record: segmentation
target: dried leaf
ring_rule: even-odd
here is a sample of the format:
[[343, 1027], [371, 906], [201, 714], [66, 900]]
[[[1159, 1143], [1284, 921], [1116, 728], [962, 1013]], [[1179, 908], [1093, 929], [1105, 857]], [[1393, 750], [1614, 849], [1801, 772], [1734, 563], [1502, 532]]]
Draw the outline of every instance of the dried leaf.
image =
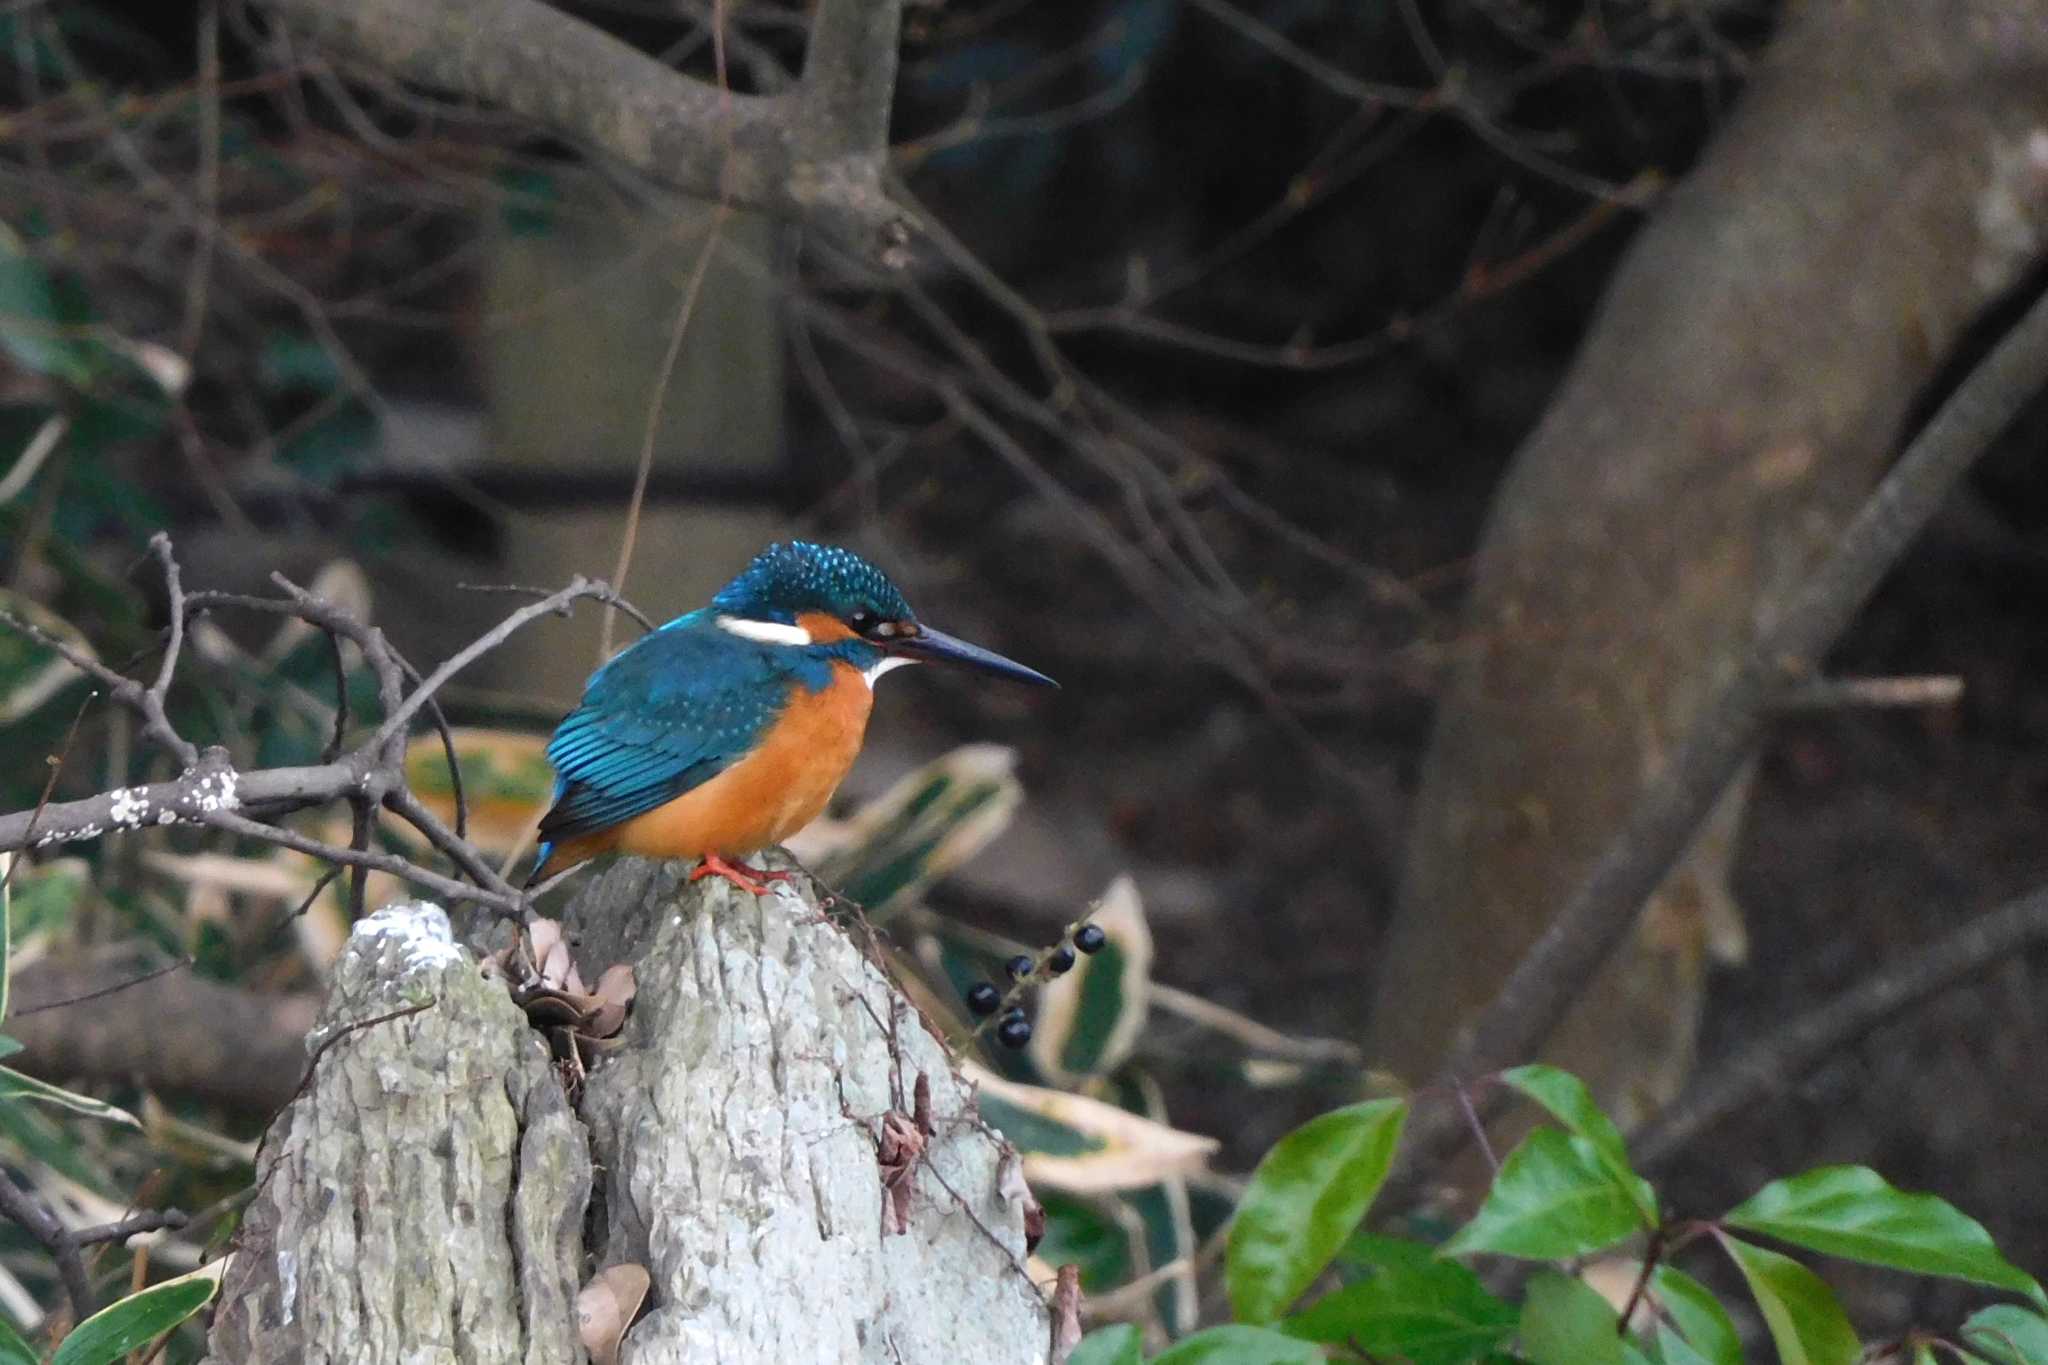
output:
[[1083, 1334], [1079, 1316], [1081, 1296], [1078, 1265], [1062, 1264], [1058, 1269], [1052, 1305], [1051, 1348], [1051, 1365], [1065, 1365], [1079, 1344]]
[[595, 1275], [580, 1291], [577, 1301], [579, 1336], [594, 1365], [616, 1365], [623, 1337], [637, 1316], [651, 1285], [651, 1277], [643, 1266], [629, 1263], [611, 1266]]

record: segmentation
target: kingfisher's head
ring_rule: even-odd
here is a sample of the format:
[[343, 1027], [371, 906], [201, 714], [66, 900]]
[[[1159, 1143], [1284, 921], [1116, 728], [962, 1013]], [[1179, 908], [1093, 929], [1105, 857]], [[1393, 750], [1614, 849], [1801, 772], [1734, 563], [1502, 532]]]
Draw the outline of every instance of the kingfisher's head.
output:
[[1037, 685], [1058, 686], [1051, 678], [987, 650], [929, 628], [918, 620], [898, 589], [880, 570], [859, 556], [842, 548], [797, 541], [770, 545], [712, 599], [711, 609], [718, 627], [760, 643], [796, 647], [836, 645], [858, 658], [871, 678], [899, 664], [918, 662], [947, 663]]

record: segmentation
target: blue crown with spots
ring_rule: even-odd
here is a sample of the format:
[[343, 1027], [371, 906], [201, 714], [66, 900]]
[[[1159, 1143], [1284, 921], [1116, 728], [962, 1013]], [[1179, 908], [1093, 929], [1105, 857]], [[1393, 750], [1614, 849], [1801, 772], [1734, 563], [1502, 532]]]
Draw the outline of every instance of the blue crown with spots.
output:
[[712, 599], [713, 611], [751, 619], [793, 622], [800, 612], [826, 612], [844, 621], [862, 610], [883, 621], [909, 620], [915, 617], [896, 586], [874, 565], [844, 548], [795, 541], [770, 545]]

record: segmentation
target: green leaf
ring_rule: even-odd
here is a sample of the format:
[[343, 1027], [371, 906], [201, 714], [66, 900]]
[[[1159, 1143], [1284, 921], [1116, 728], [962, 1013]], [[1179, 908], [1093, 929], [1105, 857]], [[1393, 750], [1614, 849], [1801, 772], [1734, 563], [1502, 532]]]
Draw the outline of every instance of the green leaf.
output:
[[1493, 1296], [1467, 1267], [1438, 1256], [1423, 1243], [1357, 1235], [1345, 1244], [1346, 1257], [1371, 1267], [1371, 1277], [1331, 1293], [1281, 1325], [1288, 1334], [1324, 1343], [1351, 1343], [1371, 1356], [1401, 1359], [1416, 1365], [1463, 1365], [1486, 1355], [1512, 1335], [1519, 1319], [1515, 1308]]
[[1743, 1274], [1770, 1331], [1783, 1365], [1852, 1365], [1860, 1353], [1859, 1340], [1830, 1289], [1809, 1269], [1788, 1257], [1722, 1234], [1718, 1239]]
[[1142, 1335], [1137, 1327], [1127, 1323], [1098, 1329], [1085, 1336], [1068, 1358], [1066, 1365], [1143, 1365], [1142, 1350]]
[[1640, 1229], [1640, 1215], [1631, 1197], [1614, 1181], [1589, 1140], [1546, 1127], [1534, 1129], [1505, 1161], [1477, 1215], [1442, 1248], [1444, 1255], [1460, 1255], [1483, 1252], [1542, 1260], [1561, 1260], [1606, 1249]]
[[1681, 1335], [1669, 1327], [1660, 1325], [1657, 1330], [1658, 1353], [1664, 1365], [1715, 1365], [1714, 1361], [1700, 1352]]
[[40, 1365], [41, 1356], [22, 1336], [19, 1332], [4, 1316], [0, 1316], [0, 1365]]
[[125, 1124], [141, 1130], [143, 1126], [139, 1120], [127, 1111], [111, 1104], [73, 1092], [6, 1067], [0, 1067], [0, 1100], [20, 1099], [55, 1105], [92, 1117]]
[[1531, 1279], [1525, 1292], [1519, 1331], [1523, 1353], [1536, 1365], [1625, 1365], [1625, 1355], [1616, 1312], [1599, 1293], [1576, 1278], [1545, 1270]]
[[2048, 1319], [2033, 1311], [2015, 1305], [2001, 1304], [1982, 1309], [1965, 1321], [1960, 1334], [1967, 1344], [2001, 1365], [2048, 1365]]
[[1713, 1365], [1743, 1365], [1744, 1360], [1739, 1335], [1725, 1308], [1714, 1294], [1693, 1277], [1668, 1265], [1660, 1265], [1652, 1274], [1651, 1288], [1657, 1304], [1672, 1321], [1691, 1347]]
[[219, 1282], [207, 1273], [168, 1281], [121, 1300], [84, 1321], [65, 1338], [52, 1357], [51, 1365], [110, 1365], [191, 1317], [213, 1297]]
[[1265, 1328], [1233, 1324], [1209, 1329], [1186, 1338], [1153, 1359], [1152, 1365], [1325, 1365], [1320, 1347]]
[[15, 1055], [24, 1050], [24, 1045], [16, 1039], [0, 1033], [0, 1059]]
[[1881, 1266], [1972, 1281], [2041, 1296], [2038, 1282], [2002, 1257], [1985, 1227], [1936, 1196], [1901, 1192], [1865, 1166], [1823, 1167], [1767, 1186], [1725, 1216], [1723, 1223], [1773, 1237], [1819, 1252]]
[[1045, 1232], [1035, 1252], [1047, 1265], [1075, 1264], [1079, 1270], [1082, 1290], [1089, 1293], [1103, 1293], [1132, 1277], [1129, 1235], [1109, 1218], [1107, 1213], [1089, 1204], [1049, 1190], [1038, 1197], [1045, 1214]]
[[1572, 1133], [1588, 1142], [1601, 1163], [1640, 1211], [1645, 1228], [1655, 1228], [1659, 1220], [1656, 1196], [1650, 1184], [1633, 1170], [1622, 1135], [1576, 1076], [1554, 1067], [1534, 1063], [1501, 1073], [1502, 1081], [1538, 1103]]
[[1405, 1100], [1377, 1100], [1354, 1105], [1319, 1116], [1281, 1139], [1260, 1162], [1244, 1195], [1227, 1243], [1226, 1282], [1235, 1317], [1254, 1324], [1274, 1321], [1317, 1278], [1365, 1214], [1387, 1176], [1408, 1110]]

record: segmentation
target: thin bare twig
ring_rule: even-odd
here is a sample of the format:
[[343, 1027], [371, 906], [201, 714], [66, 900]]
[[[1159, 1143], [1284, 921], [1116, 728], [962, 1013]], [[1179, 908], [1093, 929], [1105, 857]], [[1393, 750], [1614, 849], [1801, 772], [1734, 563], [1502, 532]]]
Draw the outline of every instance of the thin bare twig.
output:
[[1937, 941], [1875, 971], [1859, 983], [1786, 1024], [1773, 1028], [1767, 1037], [1698, 1080], [1629, 1143], [1639, 1165], [1662, 1166], [1720, 1122], [1793, 1085], [1816, 1065], [1908, 1010], [1968, 980], [1974, 974], [2048, 939], [2048, 888], [2007, 903], [1972, 920]]

